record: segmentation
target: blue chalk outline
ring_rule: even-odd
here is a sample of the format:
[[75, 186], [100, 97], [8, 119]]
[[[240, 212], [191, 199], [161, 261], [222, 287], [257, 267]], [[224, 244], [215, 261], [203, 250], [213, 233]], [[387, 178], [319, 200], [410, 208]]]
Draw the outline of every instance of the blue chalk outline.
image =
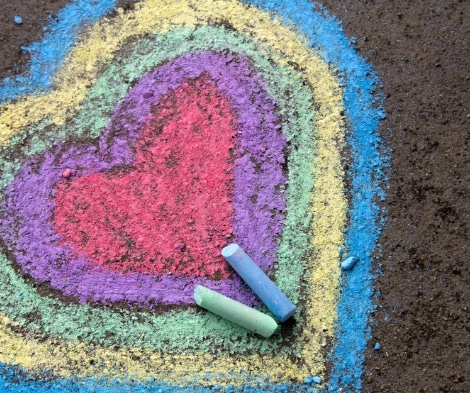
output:
[[41, 42], [22, 47], [23, 51], [29, 52], [31, 58], [29, 68], [25, 75], [18, 75], [11, 78], [5, 78], [0, 86], [0, 104], [26, 94], [37, 94], [52, 87], [52, 80], [57, 71], [61, 67], [66, 56], [72, 47], [78, 35], [88, 26], [94, 23], [109, 12], [115, 7], [117, 0], [100, 1], [96, 0], [76, 0], [59, 11], [56, 18], [49, 17], [49, 28]]
[[[325, 385], [323, 392], [360, 391], [362, 386], [361, 378], [366, 346], [371, 336], [367, 315], [373, 310], [372, 297], [372, 254], [375, 249], [380, 232], [385, 222], [385, 214], [375, 202], [377, 198], [384, 199], [387, 180], [384, 172], [389, 165], [389, 152], [381, 146], [381, 138], [377, 130], [380, 119], [385, 116], [382, 107], [382, 98], [372, 95], [379, 81], [371, 66], [354, 51], [351, 41], [345, 35], [338, 20], [330, 15], [323, 7], [305, 0], [244, 0], [264, 11], [274, 13], [281, 17], [286, 25], [296, 28], [310, 40], [309, 44], [319, 52], [321, 58], [338, 70], [345, 90], [344, 98], [345, 112], [350, 124], [350, 133], [347, 137], [353, 161], [348, 176], [352, 179], [350, 221], [346, 236], [347, 254], [357, 256], [360, 260], [353, 270], [343, 273], [341, 287], [342, 294], [339, 303], [335, 346], [330, 357], [333, 365], [329, 381]], [[59, 22], [52, 24], [43, 41], [29, 47], [32, 57], [29, 76], [20, 76], [6, 81], [0, 88], [0, 103], [22, 94], [35, 93], [50, 88], [52, 77], [64, 59], [74, 40], [85, 24], [93, 23], [115, 7], [116, 0], [95, 1], [77, 0], [59, 13]], [[211, 388], [170, 386], [157, 381], [141, 383], [126, 381], [119, 382], [100, 379], [55, 379], [51, 381], [37, 381], [21, 376], [20, 369], [0, 364], [0, 387], [5, 392], [68, 392], [72, 391], [105, 393], [112, 392], [212, 392], [223, 391], [217, 386]], [[268, 382], [258, 388], [245, 386], [243, 392], [282, 392], [292, 388], [297, 392], [318, 391], [311, 385], [273, 384]], [[44, 63], [53, 64], [51, 69], [41, 67]]]

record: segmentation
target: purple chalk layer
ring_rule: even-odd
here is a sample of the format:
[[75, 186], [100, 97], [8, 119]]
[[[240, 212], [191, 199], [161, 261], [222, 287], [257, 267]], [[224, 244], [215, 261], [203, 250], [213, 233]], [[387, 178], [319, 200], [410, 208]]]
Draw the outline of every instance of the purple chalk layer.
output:
[[[234, 164], [235, 187], [233, 201], [235, 212], [233, 223], [235, 239], [267, 270], [271, 269], [275, 258], [276, 237], [282, 232], [285, 195], [275, 191], [276, 186], [287, 182], [282, 173], [284, 137], [281, 133], [275, 102], [269, 97], [263, 81], [242, 57], [212, 52], [200, 52], [186, 55], [173, 60], [145, 75], [130, 91], [122, 103], [117, 106], [108, 126], [99, 141], [99, 148], [92, 144], [81, 144], [70, 147], [58, 146], [43, 154], [29, 160], [6, 191], [2, 209], [5, 213], [0, 222], [0, 234], [7, 247], [11, 248], [15, 259], [21, 268], [38, 282], [46, 282], [66, 295], [76, 297], [82, 302], [91, 301], [104, 303], [122, 301], [147, 305], [154, 303], [178, 304], [183, 303], [193, 304], [193, 289], [195, 284], [200, 284], [247, 304], [256, 304], [256, 297], [244, 288], [239, 277], [228, 280], [215, 281], [201, 278], [138, 274], [122, 274], [96, 266], [86, 256], [77, 256], [75, 252], [55, 230], [53, 223], [55, 186], [60, 182], [68, 181], [62, 175], [67, 168], [76, 177], [109, 170], [116, 166], [134, 162], [132, 146], [144, 128], [151, 108], [170, 90], [179, 87], [184, 80], [196, 78], [205, 73], [209, 75], [213, 84], [230, 100], [238, 117], [237, 157]], [[264, 255], [261, 250], [269, 250]]]
[[224, 257], [263, 302], [279, 321], [283, 322], [290, 318], [294, 313], [296, 308], [292, 303], [269, 278], [260, 268], [243, 250], [238, 244], [232, 244], [221, 250]]

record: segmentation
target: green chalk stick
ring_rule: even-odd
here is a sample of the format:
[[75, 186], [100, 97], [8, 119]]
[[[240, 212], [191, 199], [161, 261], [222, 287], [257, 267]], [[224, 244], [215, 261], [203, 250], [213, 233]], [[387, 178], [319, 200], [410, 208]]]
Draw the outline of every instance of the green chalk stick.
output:
[[194, 291], [194, 298], [197, 304], [202, 307], [228, 320], [265, 337], [269, 337], [277, 330], [278, 326], [275, 320], [269, 316], [259, 311], [249, 307], [203, 286], [197, 285]]

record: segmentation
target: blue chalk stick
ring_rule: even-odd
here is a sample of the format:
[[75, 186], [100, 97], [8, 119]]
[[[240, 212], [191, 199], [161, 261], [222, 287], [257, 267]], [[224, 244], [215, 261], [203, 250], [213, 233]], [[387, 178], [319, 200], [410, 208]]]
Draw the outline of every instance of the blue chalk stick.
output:
[[231, 244], [222, 249], [222, 255], [230, 264], [256, 294], [264, 303], [273, 314], [280, 322], [284, 322], [292, 316], [297, 309], [292, 303], [255, 263], [252, 260], [243, 250], [238, 244]]
[[15, 24], [22, 24], [23, 22], [22, 18], [20, 17], [22, 16], [16, 15], [15, 14], [14, 19]]

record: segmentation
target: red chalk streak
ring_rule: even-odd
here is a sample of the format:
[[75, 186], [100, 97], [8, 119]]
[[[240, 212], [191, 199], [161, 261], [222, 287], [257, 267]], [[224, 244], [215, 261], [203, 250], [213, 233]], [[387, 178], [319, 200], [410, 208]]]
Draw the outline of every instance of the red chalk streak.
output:
[[57, 231], [64, 236], [65, 242], [72, 245], [78, 254], [86, 254], [96, 264], [122, 273], [135, 272], [154, 274], [159, 273], [225, 278], [230, 275], [228, 265], [219, 253], [231, 234], [231, 222], [234, 212], [231, 202], [231, 193], [233, 189], [233, 176], [229, 150], [233, 148], [236, 118], [229, 102], [205, 78], [185, 83], [177, 90], [169, 92], [151, 112], [147, 127], [136, 144], [135, 164], [132, 169], [97, 173], [69, 181], [63, 180], [57, 188], [54, 222]]

